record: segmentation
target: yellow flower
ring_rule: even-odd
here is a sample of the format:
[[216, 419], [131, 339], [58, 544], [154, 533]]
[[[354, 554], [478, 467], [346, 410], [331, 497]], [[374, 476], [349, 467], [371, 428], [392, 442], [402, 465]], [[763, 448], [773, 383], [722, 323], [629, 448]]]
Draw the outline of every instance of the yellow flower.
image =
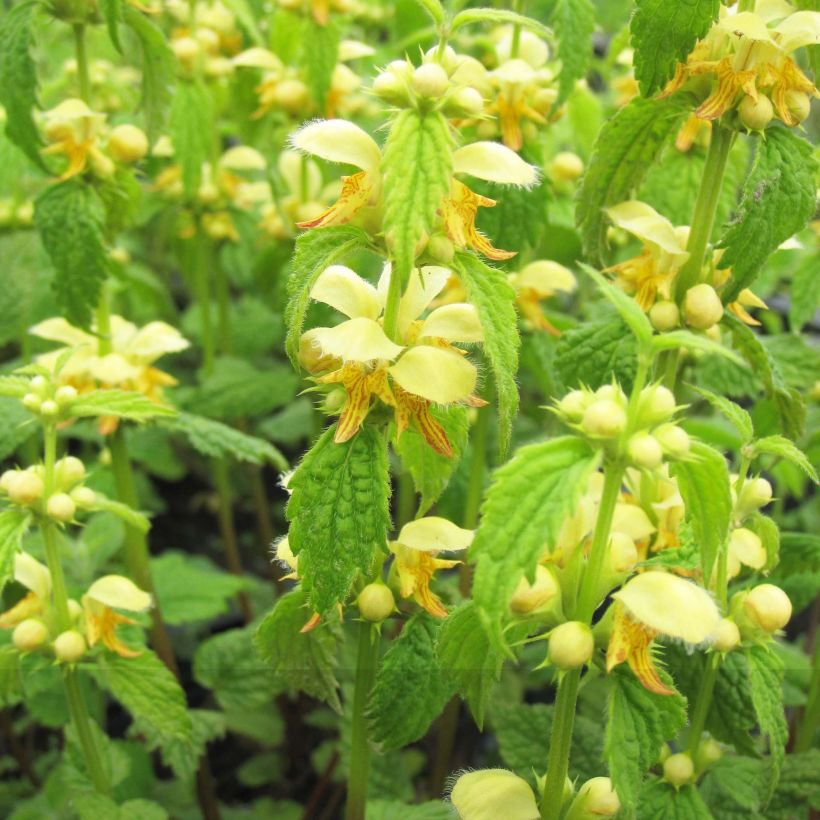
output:
[[378, 286], [374, 287], [347, 267], [337, 265], [326, 268], [313, 286], [310, 297], [331, 306], [350, 318], [336, 326], [309, 330], [303, 337], [303, 361], [310, 362], [313, 372], [328, 369], [332, 371], [317, 378], [319, 384], [342, 384], [347, 396], [334, 439], [339, 443], [354, 436], [368, 415], [374, 396], [394, 409], [398, 437], [413, 422], [431, 446], [442, 454], [451, 455], [451, 448], [445, 432], [429, 412], [430, 404], [479, 403], [472, 395], [477, 379], [477, 369], [452, 342], [483, 342], [483, 332], [474, 307], [468, 304], [451, 304], [436, 308], [424, 318], [420, 318], [451, 275], [449, 269], [431, 266], [413, 272], [399, 304], [397, 327], [397, 343], [389, 339], [382, 328], [381, 319], [389, 284], [390, 266], [385, 267]]
[[150, 595], [137, 587], [133, 582], [123, 576], [107, 575], [94, 582], [82, 599], [88, 643], [91, 647], [101, 641], [105, 647], [123, 657], [134, 657], [142, 653], [131, 649], [121, 642], [116, 634], [116, 627], [120, 624], [132, 624], [136, 622], [114, 610], [119, 609], [137, 613], [147, 611], [152, 605], [152, 600]]
[[457, 560], [438, 559], [438, 554], [443, 551], [462, 551], [471, 545], [474, 535], [473, 531], [460, 528], [446, 519], [431, 516], [411, 521], [402, 528], [396, 541], [389, 544], [390, 550], [395, 556], [396, 569], [399, 579], [401, 597], [413, 597], [415, 601], [434, 617], [446, 617], [447, 611], [440, 599], [429, 589], [435, 570], [451, 568], [461, 562]]
[[541, 307], [541, 300], [546, 299], [559, 292], [572, 292], [577, 284], [575, 277], [565, 266], [551, 260], [537, 260], [527, 265], [519, 271], [510, 275], [509, 280], [516, 292], [516, 300], [521, 312], [529, 323], [536, 329], [543, 330], [557, 337], [559, 332], [545, 316]]
[[611, 597], [615, 598], [614, 625], [607, 652], [607, 672], [625, 660], [646, 689], [657, 694], [674, 694], [660, 678], [651, 653], [651, 645], [658, 634], [681, 640], [688, 644], [698, 645], [713, 639], [717, 632], [721, 618], [717, 607], [708, 592], [691, 582], [673, 574], [660, 571], [648, 571], [633, 578]]
[[465, 773], [457, 779], [452, 788], [450, 799], [461, 820], [496, 820], [500, 818], [507, 820], [537, 820], [539, 813], [535, 796], [532, 789], [524, 779], [505, 769], [484, 769]]
[[44, 131], [49, 144], [41, 153], [48, 155], [64, 154], [69, 163], [59, 180], [65, 180], [83, 172], [90, 164], [100, 176], [108, 176], [115, 170], [112, 161], [101, 152], [97, 146], [97, 141], [105, 121], [105, 115], [93, 112], [82, 100], [72, 98], [64, 101], [54, 108], [44, 113]]
[[689, 257], [686, 247], [688, 228], [677, 228], [647, 204], [634, 200], [630, 200], [606, 209], [607, 214], [614, 225], [625, 230], [641, 240], [644, 248], [639, 256], [607, 268], [606, 272], [617, 274], [617, 283], [628, 293], [633, 296], [640, 307], [646, 312], [650, 309], [659, 295], [665, 299], [670, 299], [672, 282], [677, 273]]
[[739, 575], [742, 566], [747, 566], [756, 570], [762, 570], [767, 564], [767, 555], [761, 539], [755, 532], [744, 527], [739, 527], [732, 530], [729, 538], [727, 560], [727, 574], [730, 579]]
[[49, 570], [42, 564], [24, 552], [17, 552], [14, 558], [14, 579], [29, 591], [15, 606], [0, 615], [0, 628], [8, 629], [35, 615], [41, 615], [48, 606], [51, 589], [51, 580]]

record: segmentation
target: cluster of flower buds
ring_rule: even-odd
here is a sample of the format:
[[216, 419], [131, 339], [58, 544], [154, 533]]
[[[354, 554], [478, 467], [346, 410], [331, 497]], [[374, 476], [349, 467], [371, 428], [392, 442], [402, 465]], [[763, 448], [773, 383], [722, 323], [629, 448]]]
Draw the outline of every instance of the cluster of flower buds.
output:
[[728, 578], [734, 578], [739, 574], [743, 565], [755, 570], [764, 570], [768, 560], [767, 553], [760, 535], [748, 526], [742, 526], [744, 522], [772, 500], [772, 486], [765, 478], [759, 477], [748, 478], [741, 485], [737, 476], [732, 476], [733, 521], [735, 525], [730, 534], [728, 546]]
[[70, 405], [78, 398], [78, 390], [71, 385], [65, 384], [58, 386], [41, 374], [30, 379], [29, 392], [24, 394], [21, 401], [24, 407], [31, 412], [37, 414], [46, 422], [57, 422], [66, 418], [69, 414]]
[[220, 2], [200, 3], [179, 2], [172, 0], [167, 3], [167, 11], [181, 24], [169, 42], [183, 72], [192, 76], [201, 71], [206, 77], [217, 78], [231, 74], [233, 70], [231, 57], [241, 49], [242, 35], [232, 11]]
[[651, 385], [643, 389], [638, 400], [635, 426], [627, 441], [620, 442], [627, 427], [627, 397], [618, 385], [612, 383], [593, 391], [584, 388], [572, 391], [556, 404], [556, 413], [568, 424], [578, 430], [595, 443], [606, 448], [622, 448], [632, 466], [651, 471], [661, 466], [665, 458], [682, 459], [688, 454], [690, 445], [688, 433], [670, 421], [678, 409], [671, 391], [660, 385]]

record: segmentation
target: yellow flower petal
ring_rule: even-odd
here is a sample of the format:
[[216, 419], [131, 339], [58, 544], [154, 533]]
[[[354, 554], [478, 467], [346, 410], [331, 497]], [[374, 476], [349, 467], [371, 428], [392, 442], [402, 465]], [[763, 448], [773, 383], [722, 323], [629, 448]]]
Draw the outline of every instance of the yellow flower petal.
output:
[[616, 504], [613, 518], [612, 529], [627, 535], [637, 542], [649, 537], [656, 529], [642, 508], [634, 504], [620, 503]]
[[803, 10], [792, 14], [775, 27], [777, 44], [782, 51], [788, 54], [803, 46], [820, 44], [820, 12]]
[[534, 185], [538, 180], [538, 172], [536, 168], [522, 160], [518, 154], [503, 145], [493, 142], [476, 142], [456, 150], [453, 154], [453, 169], [455, 173], [465, 173], [487, 181], [526, 187]]
[[95, 337], [75, 327], [62, 318], [54, 317], [40, 322], [29, 328], [29, 333], [38, 337], [52, 341], [60, 342], [67, 346], [96, 345]]
[[283, 67], [281, 61], [275, 54], [268, 50], [260, 47], [255, 47], [246, 50], [234, 56], [231, 60], [235, 66], [242, 67], [261, 68], [269, 70], [277, 70]]
[[542, 298], [546, 298], [556, 292], [571, 292], [577, 287], [577, 282], [572, 272], [561, 264], [550, 260], [537, 260], [527, 265], [514, 275], [513, 283], [516, 288], [531, 288]]
[[219, 167], [234, 171], [261, 171], [266, 169], [267, 165], [266, 161], [260, 152], [248, 146], [241, 145], [232, 147], [223, 153], [219, 160]]
[[410, 522], [403, 527], [398, 536], [398, 542], [404, 546], [414, 550], [426, 552], [455, 551], [466, 549], [473, 542], [474, 532], [460, 527], [446, 519], [434, 516], [428, 516]]
[[332, 328], [316, 328], [313, 332], [313, 337], [325, 355], [334, 356], [344, 361], [365, 362], [381, 359], [391, 361], [399, 355], [404, 348], [394, 343], [387, 337], [382, 328], [376, 321], [365, 317], [360, 317], [347, 320]]
[[321, 273], [310, 292], [311, 298], [329, 305], [350, 318], [364, 317], [373, 320], [377, 319], [381, 311], [381, 301], [376, 289], [348, 267], [341, 265], [332, 265]]
[[47, 599], [51, 590], [51, 581], [49, 569], [25, 552], [16, 552], [14, 562], [14, 577], [16, 581], [32, 592], [41, 600]]
[[442, 306], [436, 309], [423, 321], [417, 335], [420, 340], [426, 337], [442, 339], [455, 342], [482, 342], [484, 338], [483, 329], [479, 321], [477, 310], [473, 305], [462, 303], [456, 303]]
[[85, 597], [97, 603], [110, 607], [135, 612], [144, 612], [152, 606], [152, 598], [150, 594], [138, 588], [130, 579], [116, 575], [107, 575], [94, 582], [89, 588]]
[[350, 164], [368, 172], [378, 178], [381, 161], [381, 152], [379, 146], [366, 132], [356, 125], [345, 120], [333, 119], [312, 122], [298, 130], [290, 140], [294, 148], [332, 162]]
[[462, 820], [537, 820], [539, 813], [533, 791], [526, 781], [509, 771], [502, 769], [486, 769], [466, 773], [460, 776], [453, 787], [450, 797], [452, 803]]
[[613, 224], [631, 233], [647, 245], [671, 255], [678, 266], [683, 264], [689, 256], [676, 233], [675, 229], [667, 219], [656, 212], [651, 206], [636, 200], [629, 200], [605, 209]]
[[440, 404], [446, 404], [465, 400], [474, 390], [477, 379], [477, 373], [474, 366], [457, 353], [427, 345], [418, 345], [408, 350], [389, 371], [394, 380], [406, 391]]
[[322, 190], [322, 177], [320, 169], [315, 162], [296, 151], [286, 150], [279, 155], [277, 166], [290, 192], [301, 203], [318, 200]]
[[188, 348], [191, 344], [172, 326], [162, 321], [153, 321], [136, 331], [124, 348], [124, 352], [129, 358], [142, 364], [150, 364], [167, 353], [179, 352]]

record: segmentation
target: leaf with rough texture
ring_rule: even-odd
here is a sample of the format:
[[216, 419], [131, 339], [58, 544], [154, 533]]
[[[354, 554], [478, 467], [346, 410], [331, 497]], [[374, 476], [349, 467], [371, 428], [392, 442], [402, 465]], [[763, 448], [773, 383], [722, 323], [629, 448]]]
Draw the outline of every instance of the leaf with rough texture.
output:
[[142, 99], [140, 103], [145, 116], [146, 132], [152, 145], [165, 131], [169, 117], [175, 89], [177, 66], [177, 61], [162, 32], [150, 19], [127, 3], [122, 6], [123, 21], [137, 36], [141, 52]]
[[766, 454], [775, 456], [784, 459], [800, 468], [814, 483], [818, 483], [818, 474], [806, 455], [790, 440], [780, 435], [773, 435], [756, 440], [752, 447], [755, 456]]
[[[659, 695], [647, 691], [631, 671], [618, 667], [610, 676], [605, 752], [612, 781], [623, 805], [635, 807], [644, 775], [657, 760], [662, 744], [672, 739], [687, 722], [686, 700], [681, 694]], [[662, 669], [659, 674], [668, 686], [672, 679]]]
[[367, 801], [366, 820], [395, 820], [399, 817], [403, 820], [453, 820], [452, 805], [441, 801], [429, 801], [422, 804], [410, 805], [395, 801], [379, 800]]
[[595, 28], [595, 10], [590, 0], [557, 0], [550, 21], [558, 41], [557, 57], [561, 62], [558, 87], [559, 93], [553, 108], [557, 109], [569, 96], [574, 89], [577, 81], [584, 77], [593, 53], [592, 35]]
[[155, 402], [142, 393], [134, 391], [126, 391], [114, 389], [103, 389], [81, 394], [68, 405], [66, 412], [75, 418], [104, 417], [112, 417], [142, 423], [154, 418], [168, 418], [176, 415], [176, 410], [172, 407]]
[[820, 303], [820, 278], [817, 274], [818, 258], [816, 252], [805, 257], [794, 272], [789, 293], [791, 301], [789, 312], [789, 321], [792, 332], [798, 333], [814, 316]]
[[5, 132], [10, 141], [19, 147], [38, 167], [45, 168], [39, 151], [42, 141], [31, 111], [38, 106], [37, 95], [37, 78], [36, 67], [31, 55], [36, 27], [35, 15], [41, 7], [38, 2], [30, 0], [5, 11], [0, 29], [0, 103], [6, 109]]
[[203, 165], [211, 156], [213, 133], [215, 129], [213, 103], [209, 90], [203, 83], [196, 81], [183, 81], [178, 84], [174, 92], [170, 116], [170, 135], [173, 143], [175, 155], [181, 167], [183, 187], [187, 198], [193, 198], [199, 189], [202, 181]]
[[561, 380], [567, 388], [576, 388], [583, 385], [595, 389], [611, 382], [613, 376], [624, 390], [630, 390], [637, 366], [637, 340], [619, 316], [606, 320], [586, 322], [562, 333], [557, 343], [556, 356], [556, 369]]
[[483, 624], [495, 649], [506, 649], [503, 633], [509, 602], [521, 577], [533, 578], [538, 561], [546, 547], [556, 544], [564, 519], [573, 513], [599, 458], [585, 441], [572, 437], [563, 437], [521, 447], [509, 462], [496, 471], [481, 510], [481, 521], [470, 551], [470, 559], [476, 566], [472, 593]]
[[694, 441], [691, 447], [691, 460], [678, 461], [671, 468], [672, 475], [676, 477], [685, 508], [685, 519], [692, 529], [695, 540], [700, 546], [701, 562], [704, 578], [710, 579], [719, 551], [725, 546], [732, 512], [732, 503], [728, 468], [723, 455], [705, 443]]
[[697, 788], [692, 785], [687, 785], [677, 788], [665, 781], [655, 779], [648, 782], [641, 791], [639, 805], [639, 820], [713, 820], [712, 815], [700, 795]]
[[105, 213], [102, 201], [94, 188], [77, 179], [72, 179], [48, 187], [36, 198], [34, 222], [55, 269], [54, 287], [58, 304], [70, 324], [85, 328], [89, 326], [93, 310], [98, 303], [102, 286], [108, 274], [108, 263], [104, 237]]
[[383, 230], [392, 252], [394, 266], [403, 284], [407, 282], [414, 264], [417, 244], [424, 234], [431, 234], [438, 210], [443, 199], [449, 193], [452, 176], [452, 139], [446, 119], [439, 111], [431, 111], [423, 115], [413, 108], [401, 112], [393, 122], [385, 147], [382, 165], [384, 192], [384, 209]]
[[[496, 201], [495, 206], [479, 208], [476, 217], [476, 228], [491, 239], [495, 246], [510, 251], [520, 252], [527, 248], [537, 248], [542, 237], [549, 228], [547, 216], [549, 197], [549, 182], [543, 178], [531, 187], [506, 187], [500, 194], [497, 184], [477, 180], [469, 186], [474, 192]], [[533, 164], [538, 164], [538, 158], [531, 159], [524, 157]]]
[[693, 387], [694, 391], [705, 399], [719, 412], [728, 419], [739, 433], [743, 444], [748, 443], [754, 437], [754, 429], [752, 419], [748, 412], [737, 404], [729, 399], [702, 388]]
[[469, 428], [468, 409], [454, 404], [448, 407], [431, 407], [430, 413], [444, 429], [453, 450], [452, 457], [443, 456], [430, 447], [422, 435], [414, 429], [407, 429], [396, 444], [396, 450], [402, 461], [404, 468], [410, 471], [417, 493], [422, 495], [417, 515], [424, 515], [442, 494], [446, 488], [453, 473], [458, 466], [468, 440]]
[[677, 63], [684, 63], [698, 40], [705, 36], [717, 18], [720, 7], [720, 0], [673, 0], [637, 0], [637, 8], [630, 21], [631, 39], [634, 50], [635, 77], [640, 85], [641, 93], [647, 97], [662, 89], [674, 74]]
[[272, 665], [274, 675], [291, 692], [302, 691], [327, 703], [337, 712], [342, 712], [337, 692], [338, 684], [334, 675], [336, 643], [334, 635], [324, 627], [300, 634], [301, 629], [310, 616], [305, 594], [301, 588], [297, 588], [279, 599], [274, 607], [261, 622], [254, 636], [254, 643], [259, 654]]
[[10, 508], [0, 512], [0, 594], [7, 583], [14, 576], [14, 558], [31, 523], [29, 512], [14, 508]]
[[803, 228], [815, 212], [817, 163], [813, 156], [812, 145], [796, 134], [792, 128], [773, 127], [766, 130], [766, 137], [757, 140], [758, 147], [750, 173], [744, 185], [742, 198], [735, 219], [727, 228], [717, 246], [725, 249], [718, 263], [720, 269], [731, 269], [732, 275], [722, 296], [724, 302], [732, 302], [743, 289], [750, 286], [768, 258], [781, 244]]
[[305, 317], [310, 301], [310, 291], [321, 273], [329, 266], [339, 263], [348, 253], [368, 246], [368, 236], [361, 229], [351, 226], [332, 226], [306, 232], [297, 238], [291, 272], [287, 282], [288, 301], [285, 313], [287, 329], [286, 349], [293, 366], [298, 369], [299, 342]]
[[385, 750], [398, 749], [421, 738], [452, 695], [454, 688], [437, 663], [435, 642], [439, 626], [427, 613], [419, 613], [407, 622], [399, 635], [384, 655], [369, 697], [366, 713], [371, 740]]
[[603, 208], [627, 200], [638, 187], [670, 135], [676, 132], [685, 115], [691, 111], [689, 103], [675, 97], [662, 100], [652, 100], [636, 97], [620, 110], [601, 129], [585, 173], [576, 211], [576, 219], [588, 261], [601, 267], [607, 224]]
[[511, 437], [512, 425], [518, 409], [519, 401], [518, 388], [516, 382], [520, 344], [517, 316], [514, 305], [515, 293], [503, 272], [487, 265], [477, 257], [468, 253], [458, 253], [453, 263], [465, 287], [469, 302], [476, 307], [484, 333], [484, 351], [492, 369], [498, 401], [500, 435], [499, 447], [505, 453]]
[[312, 610], [323, 614], [340, 602], [344, 603], [356, 578], [360, 575], [368, 576], [376, 554], [386, 549], [387, 532], [391, 524], [389, 510], [390, 482], [386, 438], [377, 429], [365, 426], [349, 441], [340, 444], [333, 441], [336, 425], [332, 425], [305, 455], [289, 480], [289, 488], [292, 493], [286, 512], [290, 522], [289, 545], [299, 560], [299, 574]]

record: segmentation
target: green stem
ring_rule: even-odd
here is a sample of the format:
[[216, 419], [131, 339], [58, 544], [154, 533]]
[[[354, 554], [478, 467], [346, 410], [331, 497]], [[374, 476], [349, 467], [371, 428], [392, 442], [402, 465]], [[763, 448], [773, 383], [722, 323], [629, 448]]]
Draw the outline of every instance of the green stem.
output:
[[92, 730], [91, 723], [78, 681], [76, 670], [72, 665], [65, 665], [63, 669], [63, 679], [71, 717], [74, 726], [82, 749], [89, 776], [97, 792], [106, 795], [110, 793], [110, 788], [107, 776], [103, 766]]
[[[510, 56], [511, 60], [517, 58], [519, 53], [521, 34], [521, 25], [513, 25]], [[521, 13], [523, 4], [521, 0], [513, 0], [512, 7], [512, 12]]]
[[820, 722], [820, 640], [816, 640], [812, 667], [813, 671], [806, 704], [795, 736], [794, 753], [807, 752], [811, 747]]
[[211, 307], [211, 290], [208, 272], [207, 257], [207, 240], [198, 230], [192, 245], [193, 285], [195, 289], [200, 312], [200, 317], [203, 353], [203, 371], [207, 377], [213, 372], [215, 356], [215, 343]]
[[96, 330], [98, 338], [98, 352], [101, 357], [109, 354], [113, 351], [111, 333], [110, 311], [105, 284], [101, 289], [99, 302], [96, 311]]
[[697, 751], [712, 701], [712, 696], [721, 659], [720, 654], [715, 652], [710, 655], [707, 660], [707, 667], [701, 680], [699, 689], [695, 702], [695, 708], [691, 718], [687, 750], [691, 757]]
[[359, 627], [359, 632], [355, 688], [353, 701], [351, 747], [348, 781], [345, 820], [365, 820], [365, 815], [371, 752], [367, 735], [365, 712], [367, 701], [375, 679], [379, 653], [378, 633], [369, 622], [362, 622]]
[[[402, 293], [402, 282], [395, 263], [391, 270], [387, 296], [384, 314], [384, 331], [387, 336], [395, 342], [399, 342], [398, 338], [398, 317], [400, 304]], [[411, 272], [411, 276], [416, 274]]]
[[90, 100], [90, 85], [87, 50], [86, 45], [85, 34], [86, 28], [84, 24], [77, 23], [72, 25], [75, 42], [75, 47], [80, 98], [88, 104]]
[[228, 279], [223, 267], [217, 263], [215, 267], [215, 294], [217, 302], [217, 317], [220, 353], [230, 354], [232, 346], [230, 311], [230, 293]]

